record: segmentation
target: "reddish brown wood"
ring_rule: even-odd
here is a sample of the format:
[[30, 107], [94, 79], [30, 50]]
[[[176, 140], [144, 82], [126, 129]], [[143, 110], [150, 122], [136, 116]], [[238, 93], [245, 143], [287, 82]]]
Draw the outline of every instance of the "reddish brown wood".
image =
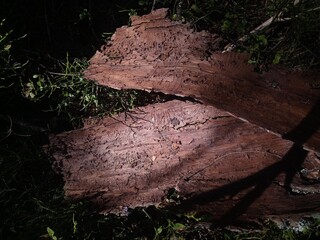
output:
[[268, 72], [260, 74], [255, 72], [252, 65], [248, 64], [248, 56], [237, 53], [229, 53], [225, 54], [216, 52], [219, 47], [220, 39], [217, 35], [204, 32], [195, 32], [189, 25], [171, 21], [166, 18], [166, 9], [161, 9], [141, 17], [132, 17], [132, 26], [119, 28], [108, 43], [90, 59], [90, 65], [85, 74], [87, 78], [95, 81], [99, 84], [119, 89], [131, 88], [162, 92], [182, 96], [190, 96], [224, 110], [242, 119], [253, 123], [274, 133], [303, 144], [308, 149], [320, 152], [320, 89], [315, 87], [320, 83], [320, 73], [304, 73], [273, 66]]
[[[128, 207], [147, 206], [151, 205], [171, 207], [166, 198], [169, 189], [177, 189], [181, 203], [175, 209], [210, 212], [220, 223], [238, 219], [243, 220], [320, 212], [320, 160], [317, 152], [320, 148], [320, 92], [316, 87], [320, 82], [319, 75], [272, 67], [270, 71], [259, 74], [254, 71], [246, 55], [233, 53], [224, 54], [216, 52], [221, 41], [217, 35], [195, 31], [188, 25], [170, 21], [166, 18], [167, 10], [161, 9], [141, 17], [132, 17], [132, 26], [119, 28], [110, 40], [91, 60], [90, 66], [85, 73], [86, 77], [104, 85], [119, 89], [133, 88], [193, 97], [209, 105], [177, 101], [151, 105], [112, 117], [108, 117], [98, 120], [87, 120], [84, 128], [50, 137], [50, 143], [55, 169], [64, 175], [66, 196], [75, 199], [89, 198], [101, 208], [102, 212], [122, 213]], [[302, 149], [301, 144], [315, 152]], [[282, 139], [280, 135], [296, 142]]]
[[50, 145], [55, 161], [55, 169], [63, 174], [65, 182], [65, 193], [69, 198], [76, 199], [89, 198], [101, 207], [104, 213], [112, 212], [121, 213], [127, 207], [156, 205], [167, 206], [166, 195], [169, 188], [176, 188], [183, 201], [177, 208], [209, 212], [217, 219], [253, 219], [272, 215], [281, 216], [288, 214], [302, 213], [306, 214], [320, 210], [320, 196], [319, 177], [320, 161], [313, 152], [308, 153], [290, 142], [267, 132], [263, 129], [233, 117], [227, 113], [211, 106], [179, 101], [171, 101], [166, 103], [151, 105], [112, 117], [88, 121], [82, 129], [51, 136]]

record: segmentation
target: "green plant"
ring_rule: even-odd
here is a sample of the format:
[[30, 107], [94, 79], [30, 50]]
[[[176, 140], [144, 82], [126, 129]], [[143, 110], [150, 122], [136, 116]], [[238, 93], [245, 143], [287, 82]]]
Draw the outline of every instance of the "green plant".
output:
[[22, 68], [24, 67], [24, 65], [14, 61], [13, 59], [10, 51], [12, 46], [13, 40], [9, 38], [13, 31], [11, 30], [5, 30], [4, 27], [5, 23], [5, 19], [1, 19], [3, 20], [0, 20], [0, 90], [3, 89], [7, 89], [11, 87], [15, 84], [15, 79], [18, 78]]
[[86, 59], [70, 59], [68, 55], [65, 61], [56, 61], [53, 67], [54, 70], [50, 71], [45, 68], [41, 71], [33, 75], [28, 82], [23, 83], [23, 96], [32, 101], [39, 102], [44, 101], [49, 103], [50, 108], [45, 110], [55, 111], [59, 114], [62, 113], [68, 115], [68, 118], [76, 125], [78, 125], [84, 117], [101, 115], [104, 114], [113, 114], [122, 111], [132, 109], [138, 101], [138, 91], [119, 91], [96, 85], [95, 83], [84, 78], [83, 73], [88, 64]]
[[9, 70], [11, 67], [9, 69], [10, 64], [10, 52], [11, 44], [8, 38], [12, 31], [10, 31], [2, 33], [3, 30], [2, 30], [5, 20], [6, 19], [2, 19], [0, 22], [0, 80], [1, 80], [0, 84], [0, 88], [3, 88], [8, 87], [5, 81], [9, 74]]
[[293, 67], [305, 68], [312, 69], [320, 67], [320, 53], [319, 49], [320, 39], [320, 17], [317, 1], [312, 0], [310, 1], [270, 1], [267, 6], [264, 15], [270, 17], [267, 21], [261, 21], [261, 25], [257, 25], [255, 29], [251, 29], [249, 33], [238, 40], [238, 50], [248, 52], [252, 55], [250, 62], [259, 68], [267, 64], [284, 64]]
[[49, 227], [47, 227], [47, 232], [49, 237], [53, 240], [57, 240], [59, 239], [55, 236], [55, 232]]
[[69, 56], [67, 56], [65, 61], [57, 61], [54, 67], [57, 71], [49, 71], [45, 69], [42, 73], [34, 74], [28, 82], [24, 84], [23, 95], [27, 98], [33, 101], [38, 101], [44, 98], [56, 97], [60, 97], [60, 101], [57, 105], [56, 110], [59, 112], [72, 105], [78, 98], [81, 109], [85, 109], [92, 105], [97, 107], [97, 101], [94, 94], [97, 90], [94, 85], [84, 79], [81, 72], [86, 68], [88, 62], [84, 59], [74, 59], [70, 61]]
[[165, 224], [161, 221], [157, 223], [154, 220], [151, 216], [146, 210], [142, 209], [142, 210], [150, 221], [152, 222], [154, 229], [154, 239], [176, 239], [176, 237], [180, 235], [181, 231], [183, 231], [186, 227], [186, 225], [177, 221], [169, 218], [170, 217], [166, 218]]

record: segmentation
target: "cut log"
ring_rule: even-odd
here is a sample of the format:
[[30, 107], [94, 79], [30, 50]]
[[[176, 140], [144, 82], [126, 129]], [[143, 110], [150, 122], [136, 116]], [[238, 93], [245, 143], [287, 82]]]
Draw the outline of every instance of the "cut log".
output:
[[279, 67], [272, 67], [266, 72], [260, 74], [254, 71], [254, 67], [248, 63], [248, 56], [243, 54], [235, 53], [224, 54], [216, 52], [219, 47], [220, 39], [217, 35], [204, 32], [195, 32], [189, 25], [171, 21], [166, 18], [167, 10], [161, 9], [143, 17], [132, 16], [132, 26], [119, 28], [108, 43], [97, 52], [90, 61], [90, 67], [84, 72], [87, 78], [95, 81], [99, 84], [118, 89], [141, 89], [149, 91], [155, 91], [182, 96], [190, 96], [224, 110], [242, 119], [255, 124], [283, 137], [304, 145], [307, 150], [320, 151], [320, 91], [319, 87], [320, 79], [320, 73], [305, 73], [290, 70]]
[[55, 162], [55, 169], [63, 174], [65, 182], [65, 195], [73, 199], [89, 198], [98, 205], [103, 213], [122, 213], [128, 208], [153, 205], [168, 206], [168, 191], [173, 190], [177, 191], [181, 204], [175, 207], [186, 211], [194, 210], [207, 212], [220, 221], [237, 219], [244, 220], [263, 218], [273, 215], [279, 216], [298, 213], [306, 214], [320, 210], [320, 161], [314, 153], [305, 151], [299, 146], [266, 131], [252, 124], [240, 120], [223, 111], [210, 106], [174, 100], [170, 102], [146, 106], [129, 113], [123, 113], [113, 117], [108, 117], [98, 120], [88, 120], [83, 128], [51, 137], [50, 145]]

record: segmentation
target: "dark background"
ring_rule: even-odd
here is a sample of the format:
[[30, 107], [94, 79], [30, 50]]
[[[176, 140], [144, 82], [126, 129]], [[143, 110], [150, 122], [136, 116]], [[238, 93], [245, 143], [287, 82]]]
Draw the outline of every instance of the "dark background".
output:
[[[18, 54], [32, 54], [36, 55], [43, 54], [48, 54], [54, 57], [65, 57], [66, 52], [75, 57], [91, 56], [103, 41], [101, 34], [104, 32], [114, 32], [117, 27], [124, 25], [128, 23], [128, 11], [132, 8], [137, 8], [137, 1], [123, 0], [101, 1], [103, 0], [88, 1], [70, 0], [66, 1], [58, 0], [45, 0], [41, 1], [33, 0], [2, 0], [0, 4], [0, 16], [6, 19], [6, 28], [14, 30], [13, 34], [13, 38], [18, 38], [26, 34], [26, 36], [16, 44], [15, 48], [24, 51]], [[122, 10], [126, 11], [120, 12]]]

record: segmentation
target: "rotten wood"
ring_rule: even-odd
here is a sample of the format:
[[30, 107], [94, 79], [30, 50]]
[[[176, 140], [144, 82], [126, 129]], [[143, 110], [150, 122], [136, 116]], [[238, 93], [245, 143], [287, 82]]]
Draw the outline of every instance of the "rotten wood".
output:
[[279, 67], [272, 67], [266, 72], [260, 74], [254, 71], [254, 67], [248, 63], [248, 55], [236, 53], [217, 53], [221, 40], [217, 35], [204, 32], [195, 32], [190, 25], [171, 21], [166, 18], [167, 10], [160, 9], [148, 15], [140, 17], [134, 16], [130, 27], [122, 27], [118, 29], [110, 41], [97, 52], [90, 61], [90, 66], [85, 72], [86, 78], [93, 80], [99, 84], [118, 89], [142, 89], [148, 91], [156, 91], [183, 96], [190, 96], [203, 102], [224, 110], [239, 118], [255, 124], [283, 137], [304, 145], [307, 150], [320, 151], [320, 87], [320, 73], [306, 73], [286, 69]]
[[166, 198], [169, 189], [175, 189], [180, 195], [181, 204], [175, 207], [187, 211], [191, 210], [204, 211], [212, 214], [215, 219], [224, 220], [267, 218], [272, 215], [280, 216], [298, 213], [308, 214], [320, 210], [320, 161], [313, 152], [308, 152], [296, 145], [250, 123], [242, 121], [221, 110], [200, 104], [175, 100], [169, 102], [147, 106], [128, 113], [122, 113], [116, 116], [88, 120], [83, 128], [51, 137], [50, 146], [54, 158], [55, 169], [63, 174], [65, 184], [64, 188], [66, 196], [73, 199], [89, 198], [100, 207], [101, 211], [105, 213], [113, 212], [118, 213], [125, 212], [126, 208], [152, 205], [169, 207]]

